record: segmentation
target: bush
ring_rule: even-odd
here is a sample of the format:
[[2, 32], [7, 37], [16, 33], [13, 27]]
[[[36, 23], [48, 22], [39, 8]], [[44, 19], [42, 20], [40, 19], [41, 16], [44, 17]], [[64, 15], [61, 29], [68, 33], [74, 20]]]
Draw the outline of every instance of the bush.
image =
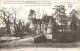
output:
[[65, 34], [64, 32], [61, 38], [61, 42], [65, 42], [68, 43], [77, 41], [77, 34], [72, 33], [70, 32], [66, 32]]
[[44, 36], [46, 35], [41, 35], [43, 36], [35, 37], [34, 39], [34, 43], [43, 43], [47, 41], [46, 37]]
[[59, 32], [53, 35], [53, 39], [57, 39], [58, 41], [56, 42], [67, 43], [73, 42], [77, 41], [77, 34], [76, 34], [69, 32]]

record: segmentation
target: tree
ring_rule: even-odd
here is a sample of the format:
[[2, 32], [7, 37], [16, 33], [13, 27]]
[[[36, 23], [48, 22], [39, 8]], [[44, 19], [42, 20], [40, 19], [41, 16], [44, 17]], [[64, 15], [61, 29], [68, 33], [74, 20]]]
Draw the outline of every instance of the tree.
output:
[[11, 7], [11, 10], [10, 10], [12, 14], [13, 18], [13, 21], [14, 33], [17, 33], [17, 29], [16, 28], [18, 20], [17, 17], [18, 13], [21, 11], [22, 7], [14, 8], [16, 7]]
[[[1, 12], [1, 16], [0, 16], [3, 20], [3, 23], [5, 23], [6, 27], [7, 34], [11, 34], [11, 26], [13, 26], [14, 30], [13, 34], [14, 32], [16, 35], [19, 34], [20, 31], [22, 33], [24, 29], [24, 33], [25, 31], [24, 26], [25, 28], [25, 26], [23, 22], [22, 23], [20, 19], [19, 21], [15, 18], [18, 16], [16, 16], [19, 10], [18, 11], [14, 9], [13, 9], [12, 13], [8, 10], [6, 8], [2, 8], [0, 11]], [[15, 15], [15, 16], [14, 17], [14, 15]], [[18, 23], [18, 24], [17, 25], [17, 23]], [[21, 34], [21, 36], [22, 36], [22, 35]]]
[[78, 12], [79, 11], [77, 11], [74, 9], [73, 9], [70, 14], [70, 18], [71, 22], [70, 25], [70, 29], [72, 32], [76, 32], [77, 28], [77, 24], [79, 20], [77, 16]]
[[35, 11], [31, 9], [30, 12], [29, 16], [31, 17], [32, 16], [33, 18], [33, 13], [34, 15]]
[[7, 32], [7, 34], [11, 34], [10, 24], [11, 25], [12, 24], [11, 20], [12, 20], [11, 14], [12, 15], [6, 8], [3, 8], [0, 10], [2, 14], [1, 17], [2, 18], [4, 23], [5, 23]]
[[29, 18], [27, 19], [32, 20], [30, 21], [34, 23], [35, 18], [32, 16], [36, 15], [34, 10], [31, 9], [29, 15], [28, 14]]
[[[56, 20], [57, 20], [57, 23], [61, 23], [61, 28], [63, 32], [63, 30], [65, 31], [66, 29], [65, 28], [68, 22], [67, 17], [65, 12], [65, 6], [64, 5], [56, 5], [55, 8], [52, 8], [56, 10], [55, 15], [56, 15]], [[65, 29], [65, 30], [64, 30]]]

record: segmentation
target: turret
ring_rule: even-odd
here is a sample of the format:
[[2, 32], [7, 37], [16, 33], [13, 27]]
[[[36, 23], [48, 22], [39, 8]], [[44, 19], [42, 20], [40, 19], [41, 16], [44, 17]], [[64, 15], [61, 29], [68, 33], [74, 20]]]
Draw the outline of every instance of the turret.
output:
[[52, 34], [53, 32], [53, 24], [51, 20], [50, 20], [47, 27], [47, 34]]
[[47, 27], [47, 34], [45, 35], [47, 39], [51, 40], [52, 39], [53, 29], [53, 24], [51, 20], [50, 20]]

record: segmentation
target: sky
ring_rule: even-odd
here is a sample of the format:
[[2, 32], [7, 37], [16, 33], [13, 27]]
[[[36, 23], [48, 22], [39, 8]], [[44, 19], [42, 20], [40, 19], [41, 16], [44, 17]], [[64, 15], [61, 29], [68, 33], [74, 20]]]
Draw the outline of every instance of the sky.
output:
[[[80, 4], [79, 4], [80, 3], [79, 0], [17, 0], [17, 1], [16, 0], [1, 0], [1, 7], [0, 8], [2, 7], [7, 8], [7, 10], [11, 11], [11, 8], [18, 9], [18, 8], [21, 8], [21, 10], [17, 13], [17, 19], [22, 19], [22, 20], [25, 20], [26, 23], [29, 20], [27, 18], [29, 14], [30, 9], [32, 9], [35, 10], [37, 12], [39, 11], [40, 12], [40, 14], [43, 13], [44, 10], [44, 13], [47, 13], [47, 15], [52, 15], [55, 12], [55, 10], [51, 8], [54, 8], [55, 7], [55, 5], [64, 5], [66, 10], [66, 15], [69, 16], [69, 14], [71, 12], [72, 9], [76, 9], [76, 10], [79, 10], [79, 6]], [[38, 5], [35, 3], [35, 1], [39, 1], [40, 3], [41, 1], [44, 2], [44, 1], [48, 1], [48, 3], [52, 3], [47, 6], [34, 6], [34, 5]], [[13, 1], [14, 2], [15, 1], [15, 2], [18, 2], [21, 1], [21, 2], [24, 1], [23, 3], [27, 3], [27, 5], [26, 4], [4, 4], [5, 2], [12, 2]], [[27, 6], [31, 4], [28, 4], [29, 2], [32, 2], [33, 3], [33, 6]], [[45, 4], [42, 4], [45, 5]], [[38, 18], [38, 15], [37, 18]], [[38, 3], [39, 4], [39, 3]]]

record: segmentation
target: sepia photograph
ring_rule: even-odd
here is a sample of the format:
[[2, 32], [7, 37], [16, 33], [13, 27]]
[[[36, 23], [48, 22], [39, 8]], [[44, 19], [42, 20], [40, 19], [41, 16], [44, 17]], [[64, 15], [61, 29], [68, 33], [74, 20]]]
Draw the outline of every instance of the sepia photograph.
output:
[[[9, 50], [12, 49], [33, 48], [61, 48], [79, 48], [80, 46], [80, 4], [79, 0], [66, 0], [68, 1], [64, 0], [0, 0], [0, 50], [7, 49]], [[58, 51], [60, 50], [55, 50]]]

